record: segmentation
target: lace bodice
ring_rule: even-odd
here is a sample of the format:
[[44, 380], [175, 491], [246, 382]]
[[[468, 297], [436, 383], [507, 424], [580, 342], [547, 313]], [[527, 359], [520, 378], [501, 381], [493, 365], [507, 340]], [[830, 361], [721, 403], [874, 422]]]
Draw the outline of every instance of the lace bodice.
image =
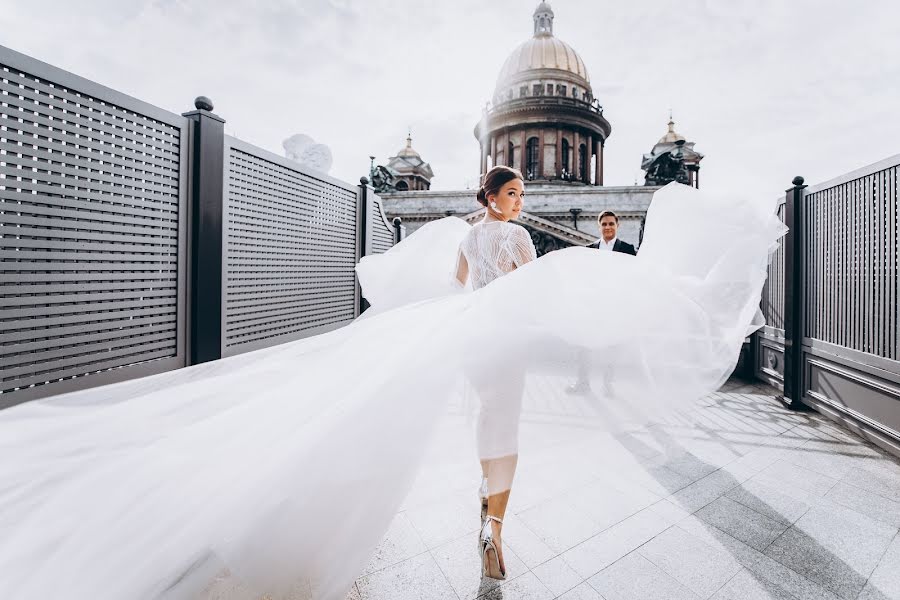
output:
[[519, 225], [501, 221], [491, 221], [474, 225], [460, 244], [460, 252], [465, 258], [468, 264], [468, 271], [473, 289], [480, 289], [495, 279], [536, 258], [536, 249], [527, 231]]

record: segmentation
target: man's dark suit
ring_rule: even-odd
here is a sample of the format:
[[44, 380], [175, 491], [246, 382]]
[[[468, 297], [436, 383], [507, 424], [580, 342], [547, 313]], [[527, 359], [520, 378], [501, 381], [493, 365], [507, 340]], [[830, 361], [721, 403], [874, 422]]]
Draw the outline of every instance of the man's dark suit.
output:
[[[636, 256], [636, 250], [633, 245], [629, 244], [625, 242], [620, 239], [616, 239], [612, 251], [617, 252], [624, 253]], [[598, 249], [599, 247], [599, 241], [598, 241], [586, 247]]]

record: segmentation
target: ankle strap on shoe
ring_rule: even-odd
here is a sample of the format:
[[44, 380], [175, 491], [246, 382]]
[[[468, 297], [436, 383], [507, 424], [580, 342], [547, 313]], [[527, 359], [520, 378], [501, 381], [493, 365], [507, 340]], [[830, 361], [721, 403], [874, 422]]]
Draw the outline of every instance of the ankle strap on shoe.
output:
[[503, 520], [499, 518], [492, 515], [486, 515], [485, 520], [488, 521], [495, 521], [499, 523], [499, 524], [503, 524]]

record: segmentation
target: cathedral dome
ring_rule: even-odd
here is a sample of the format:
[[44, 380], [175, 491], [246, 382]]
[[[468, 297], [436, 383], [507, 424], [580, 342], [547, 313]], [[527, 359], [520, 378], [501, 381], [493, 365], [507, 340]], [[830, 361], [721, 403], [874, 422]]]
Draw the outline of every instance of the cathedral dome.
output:
[[533, 13], [534, 33], [532, 38], [521, 44], [511, 53], [504, 63], [498, 77], [496, 91], [501, 94], [507, 87], [523, 82], [551, 77], [575, 84], [585, 90], [590, 90], [589, 76], [584, 62], [578, 53], [570, 46], [553, 35], [553, 25], [554, 13], [547, 2], [541, 2]]
[[506, 165], [520, 170], [526, 180], [561, 182], [566, 185], [603, 185], [603, 148], [612, 131], [598, 99], [594, 98], [585, 62], [572, 47], [554, 36], [554, 13], [547, 1], [541, 1], [533, 13], [534, 32], [532, 37], [516, 47], [503, 64], [491, 100], [485, 103], [481, 119], [473, 132], [481, 147], [480, 173], [484, 174], [494, 165]]
[[518, 46], [509, 56], [502, 67], [497, 83], [497, 88], [502, 88], [518, 79], [531, 79], [530, 72], [541, 69], [550, 69], [565, 72], [574, 77], [585, 87], [589, 87], [589, 77], [584, 62], [577, 52], [566, 43], [553, 36], [534, 37]]

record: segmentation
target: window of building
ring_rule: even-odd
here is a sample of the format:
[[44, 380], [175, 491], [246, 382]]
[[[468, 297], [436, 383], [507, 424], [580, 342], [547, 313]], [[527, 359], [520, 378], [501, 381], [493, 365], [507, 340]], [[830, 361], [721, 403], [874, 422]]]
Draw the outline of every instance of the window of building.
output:
[[570, 146], [567, 139], [563, 139], [561, 145], [561, 174], [563, 179], [567, 179], [571, 176], [570, 161]]
[[577, 87], [573, 87], [572, 90], [572, 97], [576, 99], [578, 98], [578, 91]]
[[553, 95], [553, 84], [547, 84], [546, 89], [547, 96], [548, 95]]
[[521, 86], [519, 90], [519, 96], [520, 98], [528, 96], [527, 95], [527, 86]]
[[514, 168], [514, 144], [511, 142], [509, 142], [507, 148], [507, 166]]
[[567, 94], [567, 86], [561, 84], [557, 84], [556, 90], [556, 94], [559, 96], [565, 97]]
[[538, 177], [539, 169], [539, 141], [537, 137], [532, 137], [527, 140], [526, 147], [526, 179], [534, 179]]
[[513, 97], [513, 90], [511, 89], [508, 90], [507, 99], [511, 100]]
[[409, 187], [408, 183], [406, 181], [400, 180], [396, 185], [397, 192], [398, 191], [408, 191]]
[[533, 94], [534, 96], [538, 96], [542, 95], [542, 90], [543, 88], [542, 84], [534, 84], [533, 87]]

